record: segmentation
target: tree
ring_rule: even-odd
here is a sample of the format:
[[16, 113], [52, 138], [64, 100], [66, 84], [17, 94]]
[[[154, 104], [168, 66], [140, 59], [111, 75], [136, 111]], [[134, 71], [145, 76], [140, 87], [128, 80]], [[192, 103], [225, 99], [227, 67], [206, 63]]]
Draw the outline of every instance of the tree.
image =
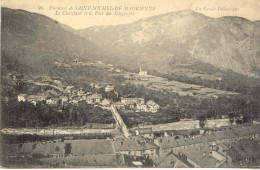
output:
[[205, 126], [206, 121], [206, 117], [204, 114], [203, 116], [199, 116], [199, 126], [202, 128], [206, 127]]
[[66, 143], [64, 148], [65, 150], [65, 157], [69, 155], [71, 153], [71, 149], [72, 149], [71, 143]]
[[229, 113], [228, 118], [229, 116], [229, 121], [231, 125], [234, 123], [234, 119], [235, 115], [234, 113]]

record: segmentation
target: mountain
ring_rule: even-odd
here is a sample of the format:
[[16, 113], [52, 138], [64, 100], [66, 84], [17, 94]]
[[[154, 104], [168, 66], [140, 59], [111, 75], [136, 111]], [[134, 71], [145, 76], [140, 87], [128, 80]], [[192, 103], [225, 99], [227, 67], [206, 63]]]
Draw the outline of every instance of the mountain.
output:
[[201, 14], [188, 10], [184, 10], [151, 17], [146, 19], [139, 20], [129, 24], [113, 26], [97, 26], [79, 30], [75, 33], [96, 44], [117, 56], [119, 61], [128, 66], [135, 64], [149, 69], [153, 69], [165, 73], [172, 73], [181, 72], [188, 68], [198, 68], [198, 65], [207, 65], [207, 67], [212, 67], [223, 70], [232, 70], [235, 72], [246, 75], [253, 76], [256, 74], [260, 75], [260, 46], [259, 48], [260, 35], [259, 31], [260, 26], [259, 21], [250, 21], [246, 19], [238, 17], [231, 17], [211, 18]]
[[19, 69], [30, 71], [47, 71], [54, 61], [65, 62], [71, 62], [78, 58], [84, 60], [90, 60], [102, 58], [104, 53], [103, 50], [93, 43], [64, 29], [58, 22], [45, 16], [34, 13], [32, 13], [22, 10], [15, 10], [7, 8], [2, 8], [2, 27], [1, 31], [2, 35], [1, 49], [2, 53], [2, 63], [6, 64], [15, 62]]

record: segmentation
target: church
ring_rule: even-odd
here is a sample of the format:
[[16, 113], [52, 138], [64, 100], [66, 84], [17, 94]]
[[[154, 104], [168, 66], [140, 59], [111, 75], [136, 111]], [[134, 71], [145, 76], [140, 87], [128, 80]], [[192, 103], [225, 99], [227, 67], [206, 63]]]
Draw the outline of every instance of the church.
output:
[[140, 70], [138, 74], [140, 76], [147, 76], [147, 74], [148, 76], [147, 71], [143, 71], [140, 67]]

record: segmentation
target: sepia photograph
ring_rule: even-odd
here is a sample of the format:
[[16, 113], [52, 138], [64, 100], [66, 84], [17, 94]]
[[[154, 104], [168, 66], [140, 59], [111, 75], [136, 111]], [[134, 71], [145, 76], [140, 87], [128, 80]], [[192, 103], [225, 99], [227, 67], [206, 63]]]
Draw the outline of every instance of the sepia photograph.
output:
[[46, 0], [1, 0], [1, 62], [0, 167], [5, 168], [154, 168], [260, 168], [260, 0], [254, 0]]

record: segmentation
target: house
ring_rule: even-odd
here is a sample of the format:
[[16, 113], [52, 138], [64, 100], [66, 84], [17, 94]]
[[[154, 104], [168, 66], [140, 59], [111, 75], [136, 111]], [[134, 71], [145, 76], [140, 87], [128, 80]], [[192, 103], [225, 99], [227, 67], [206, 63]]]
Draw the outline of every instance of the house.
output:
[[158, 156], [152, 156], [151, 158], [156, 168], [191, 168], [192, 166], [185, 161], [185, 158], [184, 160], [177, 157], [175, 154], [171, 153], [166, 153], [168, 154], [161, 154]]
[[101, 103], [102, 106], [110, 106], [111, 102], [107, 99], [103, 99]]
[[65, 96], [61, 96], [59, 97], [61, 100], [62, 104], [69, 101], [69, 97]]
[[187, 145], [191, 145], [189, 144], [190, 140], [186, 140], [180, 141], [179, 139], [177, 143], [177, 140], [173, 137], [159, 137], [154, 140], [154, 143], [160, 147], [160, 151], [159, 152], [160, 154], [174, 152], [172, 153], [176, 153], [179, 150], [183, 148], [186, 148]]
[[27, 97], [27, 101], [34, 104], [35, 105], [37, 104], [35, 103], [46, 100], [46, 96], [42, 95], [30, 95], [28, 96]]
[[[77, 167], [98, 168], [104, 168], [119, 167], [118, 163], [118, 156], [115, 154], [93, 154], [93, 155], [75, 156], [71, 156], [63, 158], [62, 159], [66, 164], [71, 165], [68, 167]], [[63, 161], [59, 161], [61, 165], [62, 162]], [[122, 166], [121, 164], [120, 167]]]
[[107, 70], [111, 72], [115, 69], [111, 67]]
[[124, 154], [128, 155], [139, 156], [150, 156], [157, 155], [158, 153], [158, 146], [151, 142], [140, 142], [133, 140], [126, 140], [124, 141], [115, 141], [113, 142], [115, 149], [116, 153]]
[[152, 112], [154, 112], [152, 113], [158, 112], [160, 106], [152, 100], [149, 100], [146, 104], [148, 109], [146, 110]]
[[102, 98], [102, 95], [100, 94], [95, 93], [95, 94], [88, 96], [87, 95], [86, 101], [89, 105], [90, 104], [100, 103]]
[[19, 94], [18, 97], [18, 102], [22, 101], [25, 102], [26, 101], [26, 97], [29, 95], [26, 94]]
[[66, 145], [71, 148], [70, 153], [69, 152], [68, 156], [78, 157], [82, 157], [88, 155], [99, 155], [103, 154], [104, 155], [115, 154], [115, 150], [113, 144], [111, 140], [103, 139], [92, 139], [90, 140], [81, 139], [77, 140], [65, 140], [64, 142], [66, 148]]
[[55, 79], [54, 78], [53, 83], [57, 85], [61, 85], [62, 84], [61, 80]]
[[147, 76], [147, 74], [148, 76], [147, 71], [143, 71], [140, 67], [140, 72], [139, 70], [138, 76]]
[[137, 158], [141, 158], [142, 157], [131, 156], [133, 155], [120, 154], [120, 158], [119, 156], [120, 162], [120, 167], [125, 168], [137, 168], [137, 167], [139, 168], [144, 167], [143, 164], [144, 163]]
[[138, 104], [136, 107], [137, 110], [146, 112], [147, 110], [147, 106], [144, 104]]
[[56, 105], [57, 104], [62, 100], [58, 98], [51, 98], [46, 100], [46, 104], [51, 105]]
[[154, 135], [152, 131], [152, 128], [141, 128], [138, 127], [137, 131], [136, 129], [136, 135], [137, 135], [141, 136], [145, 138], [152, 139], [154, 138]]
[[90, 83], [91, 88], [98, 89], [102, 87], [101, 84], [95, 83]]
[[259, 149], [260, 151], [260, 145], [259, 141], [255, 140], [247, 139], [243, 139], [238, 142], [226, 143], [224, 145], [226, 148], [226, 153], [225, 151], [226, 156], [230, 158], [230, 162], [232, 162], [234, 168], [235, 167], [253, 167], [258, 165], [256, 163], [257, 161], [259, 166], [260, 158], [260, 154]]
[[121, 98], [121, 103], [125, 105], [141, 104], [144, 104], [145, 102], [146, 101], [142, 98]]
[[[144, 156], [133, 156], [133, 155], [126, 155], [126, 154], [124, 154], [123, 155], [121, 154], [121, 157], [119, 158], [121, 163], [121, 166], [120, 166], [121, 168], [125, 168], [126, 167], [126, 168], [151, 168], [154, 167], [154, 164], [153, 161], [150, 159], [150, 157], [144, 157]], [[120, 158], [123, 157], [123, 159], [120, 159]]]
[[124, 104], [120, 102], [117, 102], [113, 104], [114, 107], [119, 108], [125, 108], [125, 105]]
[[119, 69], [115, 69], [115, 73], [116, 72], [118, 73], [122, 71]]
[[192, 147], [191, 147], [180, 150], [180, 153], [185, 155], [187, 158], [187, 162], [193, 166], [193, 167], [198, 168], [216, 168], [220, 166], [220, 163], [224, 163], [223, 161], [221, 162], [217, 159], [215, 159], [212, 155], [212, 150], [207, 146], [202, 146], [198, 147], [194, 146]]
[[86, 93], [82, 90], [84, 89], [82, 87], [77, 90], [77, 95], [80, 96], [84, 95]]
[[105, 92], [109, 92], [114, 90], [114, 86], [110, 85], [107, 85], [105, 88]]
[[60, 158], [64, 157], [65, 150], [64, 149], [64, 143], [60, 142], [56, 143], [54, 143], [51, 141], [47, 142], [29, 143], [20, 144], [18, 147], [18, 155], [23, 156], [32, 156], [36, 158], [46, 157], [49, 158]]

